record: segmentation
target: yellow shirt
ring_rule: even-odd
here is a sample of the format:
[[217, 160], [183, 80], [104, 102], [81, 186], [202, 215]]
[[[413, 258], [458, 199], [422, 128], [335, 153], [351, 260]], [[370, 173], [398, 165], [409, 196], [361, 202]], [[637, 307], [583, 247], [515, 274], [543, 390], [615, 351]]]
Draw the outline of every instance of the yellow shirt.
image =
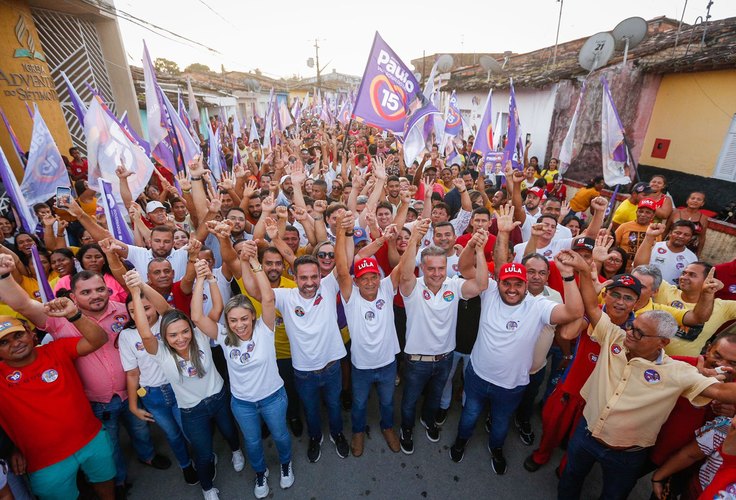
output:
[[687, 397], [694, 406], [703, 406], [711, 400], [700, 396], [701, 392], [719, 380], [701, 375], [694, 366], [674, 360], [662, 351], [656, 362], [636, 357], [628, 360], [626, 356], [627, 350], [624, 344], [626, 332], [613, 324], [607, 314], [603, 313], [596, 327], [588, 334], [601, 345], [600, 353], [594, 369], [581, 391], [581, 395], [586, 401], [584, 412], [588, 427], [594, 437], [614, 447], [653, 446], [661, 427], [668, 417], [679, 396]]
[[582, 188], [577, 191], [570, 202], [570, 207], [573, 212], [585, 212], [590, 206], [591, 201], [596, 197], [600, 195], [599, 191], [592, 187], [590, 188]]
[[[698, 356], [708, 339], [726, 322], [736, 318], [736, 301], [729, 300], [715, 299], [713, 310], [710, 319], [703, 324], [691, 327], [681, 326], [665, 350], [669, 355], [686, 356]], [[665, 304], [683, 312], [694, 309], [695, 304], [684, 302], [682, 298], [682, 291], [670, 283], [663, 282], [655, 298], [658, 303]]]
[[614, 213], [612, 220], [615, 223], [619, 225], [626, 223], [626, 222], [635, 221], [636, 219], [637, 206], [635, 204], [631, 203], [629, 199], [626, 199], [618, 206]]
[[545, 169], [542, 171], [542, 175], [545, 180], [548, 184], [554, 182], [554, 175], [559, 174], [559, 170], [553, 170]]
[[638, 316], [645, 312], [655, 310], [660, 310], [669, 312], [674, 318], [680, 327], [684, 327], [683, 323], [683, 319], [687, 311], [680, 309], [664, 304], [656, 303], [650, 298], [649, 302], [644, 306], [634, 312], [635, 316]]

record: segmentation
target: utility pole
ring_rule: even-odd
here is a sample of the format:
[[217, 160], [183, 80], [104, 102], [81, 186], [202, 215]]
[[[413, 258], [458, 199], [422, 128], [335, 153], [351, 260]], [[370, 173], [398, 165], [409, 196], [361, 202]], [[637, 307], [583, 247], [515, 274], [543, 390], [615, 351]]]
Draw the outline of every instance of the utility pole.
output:
[[319, 48], [318, 41], [319, 41], [316, 37], [314, 41], [315, 53], [316, 68], [317, 76], [317, 89], [320, 90], [321, 86], [321, 70], [319, 62]]
[[562, 13], [564, 2], [564, 0], [557, 0], [560, 4], [558, 20], [556, 35], [554, 50], [553, 60], [552, 65], [554, 68], [556, 65], [557, 51], [558, 47], [559, 35]]

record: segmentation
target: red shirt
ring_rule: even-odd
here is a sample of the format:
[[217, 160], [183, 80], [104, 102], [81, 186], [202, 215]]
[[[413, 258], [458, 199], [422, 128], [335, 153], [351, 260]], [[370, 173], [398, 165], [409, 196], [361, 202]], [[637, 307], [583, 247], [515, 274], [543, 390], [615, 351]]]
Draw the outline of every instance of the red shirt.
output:
[[600, 345], [589, 336], [586, 327], [580, 334], [575, 356], [563, 382], [561, 382], [559, 386], [562, 391], [579, 396], [580, 391], [594, 369], [600, 353]]
[[88, 176], [88, 162], [86, 158], [82, 158], [79, 162], [73, 160], [69, 162], [70, 170], [71, 175], [74, 180], [86, 180]]
[[6, 431], [10, 438], [26, 458], [28, 471], [33, 472], [65, 459], [89, 443], [99, 432], [102, 425], [92, 412], [74, 363], [79, 357], [77, 350], [78, 338], [64, 338], [36, 348], [37, 357], [31, 364], [18, 368], [13, 368], [0, 361], [0, 424]]
[[173, 283], [171, 291], [165, 298], [171, 306], [183, 312], [188, 316], [191, 316], [191, 301], [192, 293], [186, 294], [181, 290], [181, 281]]
[[703, 492], [698, 498], [700, 500], [711, 500], [715, 498], [725, 498], [721, 496], [715, 496], [721, 491], [725, 491], [731, 494], [736, 494], [736, 455], [731, 455], [724, 453], [722, 447], [719, 451], [723, 461], [721, 466], [708, 487]]
[[736, 300], [736, 260], [731, 261], [714, 266], [716, 270], [715, 277], [724, 283], [724, 288], [715, 294], [716, 297], [724, 300]]
[[[486, 262], [491, 262], [493, 259], [493, 250], [495, 245], [496, 237], [489, 234], [488, 240], [484, 248], [484, 254]], [[464, 234], [457, 238], [456, 243], [460, 245], [464, 248], [472, 236], [472, 234], [468, 233]]]

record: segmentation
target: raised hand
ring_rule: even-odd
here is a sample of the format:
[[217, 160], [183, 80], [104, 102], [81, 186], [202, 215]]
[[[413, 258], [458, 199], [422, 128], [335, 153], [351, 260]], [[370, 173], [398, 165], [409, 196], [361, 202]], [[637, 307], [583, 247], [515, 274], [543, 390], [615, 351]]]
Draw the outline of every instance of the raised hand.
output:
[[43, 217], [42, 222], [45, 227], [52, 227], [57, 220], [58, 219], [51, 214], [48, 214]]
[[239, 256], [241, 261], [245, 262], [249, 262], [251, 258], [255, 257], [257, 258], [258, 249], [255, 241], [249, 240], [244, 243], [241, 248], [240, 254]]
[[452, 183], [456, 189], [460, 192], [464, 191], [465, 189], [465, 185], [463, 179], [459, 178], [454, 178], [453, 180], [452, 178]]
[[415, 224], [412, 233], [412, 237], [414, 234], [418, 234], [419, 239], [423, 238], [427, 233], [431, 224], [431, 218], [424, 218], [418, 220]]
[[398, 235], [398, 228], [396, 224], [389, 224], [384, 230], [382, 234], [382, 237], [387, 240], [395, 240]]
[[118, 165], [116, 168], [115, 173], [118, 178], [122, 180], [134, 174], [132, 173], [134, 172], [127, 170], [127, 169], [124, 165]]
[[309, 214], [305, 208], [296, 206], [293, 209], [294, 219], [300, 222], [301, 223], [306, 220], [309, 215]]
[[270, 240], [272, 241], [278, 237], [278, 225], [276, 220], [270, 217], [265, 219], [265, 225], [266, 233]]
[[349, 210], [344, 212], [341, 222], [341, 229], [345, 231], [345, 232], [350, 231], [354, 229], [355, 221], [355, 215]]
[[192, 186], [190, 179], [185, 171], [181, 171], [176, 173], [176, 179], [182, 191], [190, 191]]
[[258, 188], [258, 183], [254, 180], [250, 180], [245, 184], [243, 192], [243, 199], [250, 199], [256, 191]]
[[143, 286], [143, 282], [140, 275], [138, 271], [134, 270], [131, 270], [126, 272], [123, 276], [127, 288], [132, 292], [135, 290], [139, 290]]
[[561, 203], [560, 215], [558, 219], [558, 221], [562, 221], [568, 215], [571, 210], [569, 202], [567, 200], [563, 200]]
[[537, 238], [541, 238], [544, 234], [544, 225], [541, 223], [536, 223], [531, 226], [531, 236]]
[[15, 268], [15, 262], [12, 256], [7, 254], [0, 254], [0, 274], [10, 274]]
[[77, 218], [81, 217], [84, 213], [81, 207], [73, 197], [69, 197], [68, 205], [63, 207], [56, 206], [59, 208], [66, 210], [68, 213]]
[[602, 229], [597, 236], [592, 254], [593, 260], [600, 262], [605, 261], [610, 255], [609, 251], [614, 242], [614, 239], [606, 229]]
[[500, 206], [496, 215], [498, 232], [510, 232], [514, 230], [514, 228], [521, 225], [521, 221], [514, 221], [514, 208], [512, 204], [508, 203]]
[[194, 238], [190, 238], [188, 244], [187, 250], [190, 260], [197, 258], [200, 251], [202, 247], [202, 243], [198, 240]]
[[236, 179], [246, 177], [246, 170], [243, 165], [239, 164], [235, 164], [233, 167], [233, 174]]
[[273, 212], [276, 206], [276, 202], [273, 196], [269, 195], [262, 200], [262, 211], [265, 211], [269, 213]]
[[409, 204], [411, 201], [412, 194], [411, 193], [408, 189], [402, 189], [401, 191], [400, 189], [399, 197], [402, 204]]
[[223, 199], [223, 194], [218, 194], [220, 195], [215, 195], [207, 201], [207, 207], [209, 212], [215, 214], [219, 213], [222, 207]]
[[703, 283], [702, 288], [702, 292], [712, 295], [716, 293], [724, 287], [724, 283], [714, 277], [715, 271], [715, 267], [712, 267]]
[[196, 276], [198, 280], [206, 280], [213, 276], [210, 268], [206, 260], [202, 259], [197, 259], [194, 265]]
[[122, 250], [122, 245], [113, 238], [106, 238], [99, 241], [98, 244], [103, 252], [104, 254], [110, 254], [118, 250]]
[[592, 200], [590, 205], [592, 209], [596, 212], [601, 211], [605, 211], [608, 205], [608, 200], [601, 196], [597, 196], [599, 197], [596, 197]]
[[46, 302], [43, 306], [45, 314], [48, 316], [62, 318], [60, 317], [68, 318], [76, 315], [79, 310], [75, 303], [70, 299], [66, 297], [62, 297]]
[[327, 208], [327, 202], [324, 200], [315, 200], [314, 203], [313, 208], [313, 212], [319, 214], [323, 214]]
[[385, 180], [387, 177], [385, 165], [383, 161], [378, 158], [373, 158], [373, 167], [372, 171], [374, 176], [377, 180]]
[[646, 232], [646, 236], [650, 236], [656, 239], [664, 234], [666, 228], [664, 223], [653, 223], [648, 226]]
[[203, 162], [203, 159], [201, 155], [197, 155], [189, 162], [188, 167], [191, 177], [201, 177], [205, 170]]
[[288, 219], [288, 210], [286, 206], [281, 205], [276, 207], [276, 214], [279, 219]]
[[227, 172], [223, 172], [220, 182], [218, 183], [218, 187], [222, 190], [228, 191], [234, 188], [235, 184], [235, 180], [232, 175]]

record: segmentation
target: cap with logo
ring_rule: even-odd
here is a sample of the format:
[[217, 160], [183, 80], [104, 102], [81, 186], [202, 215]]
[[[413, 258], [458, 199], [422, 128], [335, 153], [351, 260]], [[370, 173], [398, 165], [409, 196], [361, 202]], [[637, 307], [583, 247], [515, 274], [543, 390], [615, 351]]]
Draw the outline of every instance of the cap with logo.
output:
[[505, 280], [513, 278], [519, 279], [527, 283], [527, 271], [524, 265], [517, 263], [507, 263], [500, 267], [499, 272], [499, 280]]
[[592, 252], [595, 245], [595, 240], [591, 238], [587, 237], [578, 237], [573, 240], [571, 247], [572, 250], [581, 250], [586, 249]]
[[373, 273], [380, 274], [378, 264], [375, 258], [362, 258], [355, 263], [354, 270], [354, 275], [356, 279], [367, 273]]
[[146, 212], [147, 214], [152, 212], [157, 209], [165, 209], [164, 205], [159, 201], [151, 201], [146, 204]]
[[635, 184], [634, 184], [631, 189], [630, 193], [644, 194], [648, 194], [652, 192], [652, 190], [648, 183], [643, 182], [639, 182]]
[[634, 276], [630, 274], [618, 274], [613, 277], [610, 284], [606, 287], [609, 290], [616, 288], [626, 288], [634, 292], [637, 296], [641, 296], [642, 285], [640, 281]]
[[541, 188], [536, 186], [529, 188], [527, 192], [527, 197], [530, 193], [535, 195], [541, 199], [543, 199], [545, 195], [545, 191]]
[[22, 321], [17, 318], [10, 316], [4, 315], [0, 317], [0, 339], [12, 333], [21, 331], [25, 331], [26, 329]]
[[364, 242], [370, 241], [364, 229], [359, 227], [356, 227], [353, 231], [354, 246], [360, 243], [366, 241]]
[[638, 204], [638, 208], [647, 208], [656, 211], [657, 205], [656, 201], [654, 199], [650, 198], [645, 198], [641, 200], [640, 200]]

